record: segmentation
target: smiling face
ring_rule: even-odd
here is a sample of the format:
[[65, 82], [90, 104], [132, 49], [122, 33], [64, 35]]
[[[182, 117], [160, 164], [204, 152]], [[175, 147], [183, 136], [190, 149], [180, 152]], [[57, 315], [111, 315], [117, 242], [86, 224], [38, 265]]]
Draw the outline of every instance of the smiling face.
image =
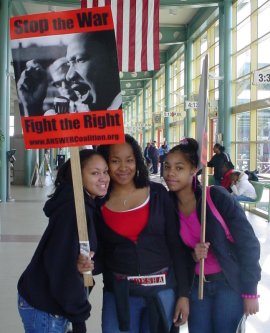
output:
[[131, 145], [127, 143], [122, 144], [112, 145], [109, 152], [109, 169], [111, 180], [116, 184], [122, 185], [126, 185], [132, 183], [136, 173], [136, 162], [134, 154]]
[[106, 161], [102, 157], [98, 155], [94, 155], [85, 162], [82, 171], [82, 179], [84, 187], [91, 196], [93, 198], [106, 195], [108, 189], [110, 178], [108, 172], [108, 167]]
[[186, 188], [190, 188], [192, 185], [193, 176], [194, 176], [196, 172], [196, 168], [186, 159], [184, 154], [180, 152], [174, 152], [168, 154], [165, 161], [164, 165], [164, 169], [163, 173], [164, 179], [170, 191], [176, 192], [181, 191]]
[[71, 82], [71, 87], [75, 92], [79, 101], [82, 103], [87, 104], [90, 110], [98, 110], [107, 109], [116, 95], [116, 91], [120, 93], [120, 88], [117, 89], [117, 83], [119, 80], [116, 75], [118, 73], [113, 61], [113, 55], [108, 48], [104, 40], [94, 39], [93, 34], [85, 33], [83, 34], [77, 34], [73, 37], [68, 45], [66, 57], [69, 65], [69, 69], [66, 77], [69, 82]]

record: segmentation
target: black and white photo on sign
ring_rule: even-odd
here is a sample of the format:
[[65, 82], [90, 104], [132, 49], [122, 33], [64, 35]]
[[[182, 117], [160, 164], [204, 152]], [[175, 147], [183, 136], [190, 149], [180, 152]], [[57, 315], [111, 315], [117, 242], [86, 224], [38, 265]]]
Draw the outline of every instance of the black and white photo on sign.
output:
[[21, 116], [38, 116], [102, 110], [116, 110], [122, 107], [122, 100], [120, 89], [117, 54], [114, 31], [108, 29], [107, 31], [87, 32], [71, 34], [21, 39], [11, 41], [14, 70], [20, 107]]

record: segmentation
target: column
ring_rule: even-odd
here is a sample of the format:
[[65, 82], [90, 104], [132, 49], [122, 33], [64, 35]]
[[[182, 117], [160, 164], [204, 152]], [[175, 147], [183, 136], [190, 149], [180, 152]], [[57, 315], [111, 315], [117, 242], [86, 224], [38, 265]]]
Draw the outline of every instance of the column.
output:
[[[190, 100], [191, 96], [191, 92], [192, 76], [191, 77], [192, 69], [192, 42], [190, 39], [186, 42], [185, 47], [185, 84], [184, 93], [187, 97], [186, 96], [187, 100]], [[186, 111], [186, 117], [184, 122], [185, 126], [184, 127], [185, 137], [190, 137], [191, 135], [191, 121], [192, 123], [191, 110], [189, 109], [187, 110]], [[185, 109], [185, 104], [184, 107]]]
[[[170, 112], [171, 101], [170, 96], [170, 65], [167, 61], [166, 63], [165, 66], [165, 112]], [[166, 139], [168, 146], [170, 143], [170, 116], [168, 116], [164, 118], [164, 136]]]
[[6, 1], [1, 1], [0, 10], [0, 46], [1, 44], [0, 53], [0, 114], [0, 133], [2, 140], [0, 140], [0, 200], [6, 203], [7, 195], [7, 157], [6, 153], [8, 149], [9, 145], [9, 128], [7, 128], [7, 118], [9, 114], [9, 110], [7, 110], [7, 99], [8, 75], [7, 75], [9, 67], [8, 62], [8, 48], [9, 20], [9, 1], [5, 0]]
[[219, 116], [222, 120], [220, 125], [219, 130], [222, 134], [223, 129], [223, 142], [227, 152], [230, 153], [231, 139], [231, 117], [232, 95], [232, 61], [231, 57], [232, 45], [232, 0], [224, 0], [224, 57], [223, 61], [224, 65], [224, 106], [223, 110], [218, 110], [220, 111]]

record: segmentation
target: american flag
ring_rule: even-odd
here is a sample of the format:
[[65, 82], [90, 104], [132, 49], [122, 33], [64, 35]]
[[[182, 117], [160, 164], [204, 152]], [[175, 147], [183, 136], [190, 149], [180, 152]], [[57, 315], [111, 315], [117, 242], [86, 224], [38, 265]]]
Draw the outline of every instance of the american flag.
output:
[[123, 72], [135, 72], [157, 70], [160, 68], [159, 53], [159, 0], [81, 0], [81, 7], [84, 8], [101, 7], [106, 5], [111, 6], [112, 14], [114, 22], [115, 33], [117, 45], [119, 70]]

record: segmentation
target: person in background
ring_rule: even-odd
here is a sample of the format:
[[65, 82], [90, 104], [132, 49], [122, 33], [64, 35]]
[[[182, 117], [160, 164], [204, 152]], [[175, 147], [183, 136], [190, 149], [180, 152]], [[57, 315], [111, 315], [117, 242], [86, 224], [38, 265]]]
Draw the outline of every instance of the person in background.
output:
[[[98, 149], [108, 162], [111, 181], [107, 199], [102, 208], [103, 220], [96, 226], [98, 237], [103, 247], [103, 274], [104, 286], [102, 320], [102, 333], [118, 333], [122, 332], [135, 333], [168, 333], [173, 324], [178, 327], [186, 322], [188, 315], [188, 301], [189, 289], [186, 262], [186, 254], [181, 241], [178, 236], [177, 216], [167, 191], [163, 185], [149, 181], [147, 168], [145, 164], [140, 146], [134, 138], [126, 134], [124, 144], [116, 144], [108, 146], [99, 146]], [[84, 262], [81, 254], [82, 266]]]
[[223, 171], [222, 169], [225, 162], [229, 162], [231, 161], [230, 157], [228, 153], [225, 153], [225, 147], [218, 143], [216, 143], [213, 148], [213, 150], [215, 154], [207, 164], [208, 167], [214, 168], [214, 171], [215, 185], [221, 185], [221, 181], [223, 177]]
[[231, 174], [231, 190], [234, 197], [239, 201], [251, 201], [251, 202], [256, 200], [256, 193], [255, 189], [248, 179], [248, 175], [243, 171], [233, 171]]
[[[200, 242], [201, 229], [202, 189], [195, 179], [199, 161], [197, 141], [191, 138], [185, 138], [181, 143], [170, 150], [164, 164], [164, 178], [176, 207], [179, 212], [179, 223], [178, 234], [189, 249], [189, 262], [191, 269], [190, 275], [192, 282], [190, 301], [190, 313], [188, 321], [189, 333], [232, 333], [236, 331], [239, 322], [243, 314], [250, 315], [257, 313], [259, 309], [257, 290], [257, 286], [261, 276], [261, 270], [259, 265], [260, 251], [260, 244], [240, 204], [222, 186], [210, 186], [210, 195], [214, 205], [207, 203], [206, 210], [206, 239], [204, 243]], [[204, 289], [203, 300], [198, 300], [199, 272], [199, 263], [201, 259], [205, 259], [204, 266]], [[233, 239], [228, 239], [222, 226], [217, 217], [213, 205], [218, 211], [224, 220]]]
[[158, 168], [159, 152], [157, 147], [156, 146], [156, 141], [153, 141], [150, 146], [148, 152], [149, 158], [151, 159], [153, 168], [152, 174], [157, 174], [158, 172]]
[[234, 169], [234, 166], [231, 161], [226, 161], [223, 166], [222, 171], [223, 177], [222, 175], [221, 186], [222, 186], [228, 190], [230, 193], [231, 191], [231, 175]]
[[[82, 276], [77, 269], [77, 260], [80, 249], [77, 226], [70, 159], [59, 169], [55, 183], [55, 190], [46, 203], [43, 210], [49, 219], [49, 223], [42, 237], [31, 261], [21, 276], [18, 283], [18, 308], [26, 333], [65, 333], [69, 323], [72, 322], [73, 333], [86, 333], [86, 327], [85, 322], [89, 316], [91, 307], [89, 303]], [[83, 182], [86, 217], [91, 250], [95, 252], [97, 248], [97, 239], [94, 224], [98, 210], [95, 203], [95, 198], [106, 194], [109, 184], [108, 166], [103, 157], [93, 150], [81, 150], [80, 155], [81, 169]], [[98, 263], [96, 259], [94, 268], [99, 272]], [[89, 269], [93, 270], [93, 262], [89, 261]]]
[[150, 158], [149, 155], [150, 142], [148, 142], [144, 150], [144, 156], [148, 170], [150, 170], [152, 163]]
[[163, 164], [165, 160], [167, 154], [169, 150], [169, 148], [167, 144], [166, 139], [159, 149], [159, 154], [160, 170], [160, 176], [162, 179], [163, 175]]

